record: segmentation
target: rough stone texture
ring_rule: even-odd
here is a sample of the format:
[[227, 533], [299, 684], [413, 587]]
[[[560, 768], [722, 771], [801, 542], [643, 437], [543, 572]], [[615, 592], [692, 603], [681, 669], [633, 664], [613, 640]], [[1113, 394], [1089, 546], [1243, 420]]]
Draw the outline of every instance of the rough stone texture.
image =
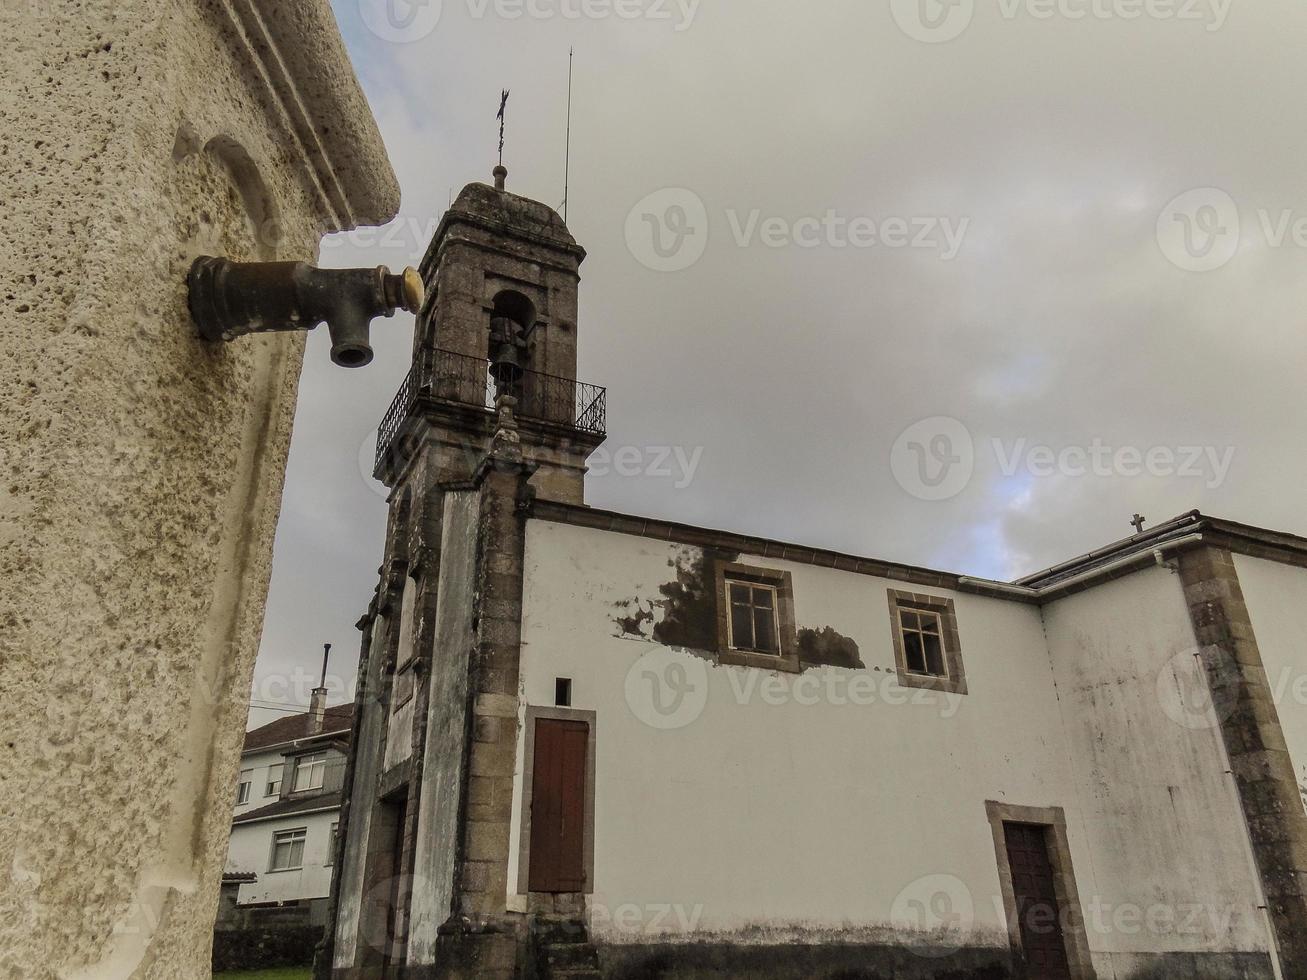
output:
[[9, 722], [0, 749], [0, 977], [196, 977], [206, 975], [250, 680], [262, 616], [303, 341], [283, 334], [212, 347], [196, 339], [186, 308], [184, 277], [194, 256], [209, 253], [241, 259], [313, 259], [322, 233], [390, 219], [398, 205], [396, 184], [325, 0], [176, 0], [53, 0], [5, 4], [0, 20], [7, 41], [0, 95], [0, 187], [9, 231], [0, 242], [0, 474], [0, 709]]
[[1223, 548], [1205, 547], [1181, 554], [1180, 575], [1212, 701], [1237, 786], [1276, 937], [1285, 978], [1307, 978], [1307, 816], [1297, 782], [1231, 553]]

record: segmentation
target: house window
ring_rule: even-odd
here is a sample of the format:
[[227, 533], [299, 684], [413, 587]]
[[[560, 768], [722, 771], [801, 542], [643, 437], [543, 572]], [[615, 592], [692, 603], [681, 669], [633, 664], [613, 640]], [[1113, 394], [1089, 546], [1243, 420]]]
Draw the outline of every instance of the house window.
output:
[[947, 693], [966, 694], [967, 688], [962, 659], [954, 602], [950, 598], [889, 590], [889, 606], [898, 677], [902, 686], [943, 691]]
[[268, 797], [280, 795], [284, 771], [284, 764], [276, 764], [269, 767], [268, 779], [265, 788], [265, 796]]
[[299, 792], [322, 789], [324, 781], [326, 763], [326, 753], [317, 753], [301, 757], [296, 764], [293, 791]]
[[328, 847], [327, 855], [325, 863], [326, 866], [331, 866], [334, 862], [337, 845], [339, 826], [339, 822], [333, 822], [330, 827]]
[[245, 769], [240, 772], [237, 795], [237, 805], [243, 805], [249, 801], [252, 787], [252, 781], [253, 769]]
[[302, 869], [304, 847], [308, 828], [299, 828], [294, 830], [280, 831], [273, 833], [272, 850], [269, 871], [272, 872]]
[[722, 664], [795, 672], [800, 670], [795, 622], [792, 579], [790, 573], [734, 563], [719, 562], [717, 566], [717, 595], [719, 635], [719, 659]]

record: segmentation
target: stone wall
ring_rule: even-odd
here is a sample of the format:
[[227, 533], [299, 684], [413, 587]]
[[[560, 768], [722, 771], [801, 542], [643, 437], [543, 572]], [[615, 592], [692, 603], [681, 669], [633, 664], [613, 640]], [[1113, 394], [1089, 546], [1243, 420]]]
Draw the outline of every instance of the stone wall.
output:
[[185, 275], [194, 257], [208, 253], [240, 259], [313, 259], [323, 233], [390, 219], [399, 204], [395, 180], [344, 51], [327, 0], [254, 5], [250, 0], [71, 0], [5, 5], [0, 21], [8, 40], [0, 99], [0, 192], [10, 233], [0, 245], [0, 471], [0, 709], [10, 721], [0, 752], [0, 788], [8, 802], [0, 830], [0, 975], [198, 977], [207, 970], [249, 686], [261, 625], [303, 338], [276, 334], [215, 346], [197, 340], [186, 309]]

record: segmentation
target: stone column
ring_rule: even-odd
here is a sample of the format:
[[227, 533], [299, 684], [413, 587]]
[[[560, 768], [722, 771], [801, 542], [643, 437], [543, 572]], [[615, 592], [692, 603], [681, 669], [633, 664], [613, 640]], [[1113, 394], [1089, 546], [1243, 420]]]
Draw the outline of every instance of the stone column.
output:
[[501, 410], [501, 427], [474, 479], [481, 489], [478, 538], [477, 594], [479, 598], [475, 654], [469, 671], [470, 741], [467, 751], [466, 799], [456, 858], [453, 916], [440, 929], [434, 975], [441, 980], [507, 980], [521, 975], [526, 923], [521, 915], [507, 911], [510, 828], [517, 739], [525, 536], [524, 504], [533, 467], [525, 461], [512, 418]]
[[34, 977], [202, 977], [207, 971], [251, 676], [259, 637], [304, 339], [274, 334], [216, 346], [198, 341], [186, 308], [185, 274], [196, 255], [213, 254], [245, 260], [314, 259], [323, 233], [389, 220], [398, 208], [396, 183], [326, 0], [19, 0], [0, 11], [7, 49], [0, 93], [0, 190], [7, 232], [0, 244], [0, 711], [5, 720], [0, 747], [0, 974]]
[[1224, 548], [1205, 546], [1180, 555], [1181, 582], [1209, 687], [1213, 708], [1225, 743], [1264, 890], [1286, 980], [1307, 977], [1307, 816], [1231, 552]]

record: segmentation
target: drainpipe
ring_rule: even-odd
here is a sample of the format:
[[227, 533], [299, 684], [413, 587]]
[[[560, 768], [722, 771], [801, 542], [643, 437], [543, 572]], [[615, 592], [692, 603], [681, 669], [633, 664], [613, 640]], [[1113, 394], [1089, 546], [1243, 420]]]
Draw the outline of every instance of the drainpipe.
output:
[[1076, 586], [1111, 574], [1122, 569], [1152, 561], [1161, 565], [1166, 553], [1200, 543], [1205, 539], [1202, 533], [1195, 533], [1163, 542], [1148, 551], [1138, 551], [1103, 565], [1041, 588], [1033, 588], [964, 577], [959, 578], [959, 585], [982, 586], [986, 589], [1009, 595], [1014, 598], [1047, 601]]

